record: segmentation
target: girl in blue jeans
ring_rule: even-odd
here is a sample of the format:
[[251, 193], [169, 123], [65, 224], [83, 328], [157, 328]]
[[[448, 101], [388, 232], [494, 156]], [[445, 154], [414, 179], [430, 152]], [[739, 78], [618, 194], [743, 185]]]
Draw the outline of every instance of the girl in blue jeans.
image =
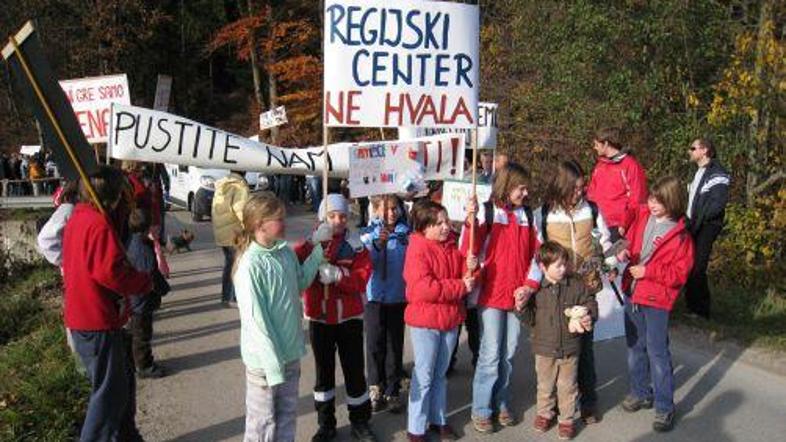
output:
[[452, 351], [457, 339], [458, 325], [462, 323], [465, 317], [464, 299], [474, 286], [475, 280], [474, 276], [466, 272], [467, 268], [473, 269], [478, 265], [474, 259], [464, 260], [451, 236], [450, 224], [445, 207], [430, 201], [423, 201], [414, 207], [412, 213], [413, 228], [417, 231], [411, 235], [404, 266], [404, 277], [408, 304], [405, 311], [405, 323], [409, 325], [415, 363], [411, 382], [408, 409], [408, 439], [413, 442], [426, 442], [426, 430], [436, 431], [442, 439], [455, 439], [456, 435], [446, 421], [446, 375]]
[[509, 390], [514, 358], [520, 334], [520, 323], [515, 314], [515, 297], [533, 293], [540, 285], [541, 271], [535, 263], [535, 253], [540, 243], [538, 233], [534, 224], [532, 212], [525, 204], [528, 194], [529, 175], [522, 167], [514, 163], [510, 163], [499, 172], [493, 186], [491, 200], [484, 204], [480, 224], [476, 218], [479, 210], [477, 202], [473, 197], [468, 203], [468, 214], [462, 235], [462, 251], [469, 250], [469, 230], [472, 223], [477, 223], [472, 251], [465, 254], [479, 257], [483, 271], [483, 282], [477, 304], [481, 337], [480, 349], [473, 382], [472, 418], [474, 428], [481, 433], [490, 433], [494, 431], [495, 417], [498, 424], [505, 427], [514, 425], [516, 421], [509, 404]]

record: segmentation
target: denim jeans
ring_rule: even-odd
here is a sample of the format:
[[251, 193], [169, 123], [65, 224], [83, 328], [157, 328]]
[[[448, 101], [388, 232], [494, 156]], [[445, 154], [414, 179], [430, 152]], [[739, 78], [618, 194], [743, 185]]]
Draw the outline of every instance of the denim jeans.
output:
[[235, 251], [233, 247], [225, 247], [221, 247], [224, 255], [224, 267], [222, 275], [222, 296], [221, 298], [222, 302], [236, 301], [234, 290], [234, 286], [232, 280], [232, 269], [234, 262]]
[[447, 331], [426, 328], [410, 327], [410, 336], [413, 348], [415, 366], [412, 374], [408, 408], [408, 432], [415, 435], [424, 435], [429, 424], [446, 425], [447, 382], [446, 375], [451, 355], [457, 339], [458, 328]]
[[514, 358], [520, 334], [520, 323], [514, 313], [494, 308], [480, 306], [477, 311], [480, 320], [481, 340], [479, 354], [473, 382], [472, 417], [486, 419], [491, 417], [494, 412], [509, 411], [509, 390]]
[[76, 352], [84, 365], [91, 385], [91, 392], [79, 441], [95, 441], [140, 440], [134, 419], [135, 411], [135, 382], [132, 364], [127, 346], [129, 342], [123, 330], [101, 331], [84, 331], [70, 330], [69, 332]]
[[671, 355], [669, 349], [668, 326], [669, 312], [665, 310], [651, 307], [627, 303], [625, 307], [625, 325], [631, 394], [640, 399], [650, 399], [654, 397], [655, 410], [659, 413], [669, 413], [674, 411], [673, 396], [674, 387]]

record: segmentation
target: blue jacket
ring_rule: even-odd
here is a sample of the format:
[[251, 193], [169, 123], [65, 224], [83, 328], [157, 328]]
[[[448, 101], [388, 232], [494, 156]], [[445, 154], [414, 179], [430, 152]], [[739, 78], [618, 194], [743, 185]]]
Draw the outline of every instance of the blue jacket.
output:
[[[387, 244], [387, 256], [378, 246], [378, 240], [382, 225], [381, 220], [375, 219], [362, 231], [361, 240], [370, 254], [373, 267], [373, 271], [366, 290], [368, 301], [389, 304], [405, 302], [405, 283], [403, 277], [403, 270], [410, 229], [406, 222], [401, 218], [397, 223], [394, 230], [390, 235]], [[386, 277], [383, 280], [383, 265], [387, 264]]]

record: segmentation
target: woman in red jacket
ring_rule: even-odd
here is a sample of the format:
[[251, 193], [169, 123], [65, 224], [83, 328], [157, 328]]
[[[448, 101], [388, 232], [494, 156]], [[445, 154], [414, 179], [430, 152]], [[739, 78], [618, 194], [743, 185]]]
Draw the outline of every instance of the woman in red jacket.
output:
[[639, 208], [626, 235], [630, 243], [629, 249], [620, 253], [619, 260], [629, 259], [630, 263], [623, 280], [623, 288], [631, 297], [626, 305], [625, 323], [628, 351], [628, 361], [631, 390], [621, 405], [625, 411], [632, 412], [655, 406], [656, 411], [653, 429], [660, 432], [669, 431], [673, 426], [674, 407], [673, 400], [674, 384], [668, 334], [668, 324], [669, 314], [693, 266], [693, 242], [685, 227], [684, 215], [686, 207], [685, 189], [676, 177], [664, 177], [651, 187], [647, 205]]
[[[530, 294], [539, 288], [541, 276], [540, 270], [535, 262], [535, 253], [540, 243], [530, 208], [525, 205], [528, 194], [529, 174], [518, 164], [510, 163], [496, 176], [491, 200], [484, 205], [484, 214], [477, 226], [472, 252], [465, 254], [479, 257], [483, 273], [483, 282], [477, 302], [481, 333], [480, 348], [473, 383], [472, 421], [475, 429], [482, 433], [494, 432], [494, 415], [499, 425], [507, 427], [515, 424], [514, 414], [509, 405], [509, 390], [514, 358], [517, 349], [520, 332], [520, 323], [515, 314], [515, 295], [520, 294]], [[475, 215], [478, 211], [477, 203], [473, 198], [468, 205], [468, 215], [462, 238], [462, 251], [468, 250], [469, 224], [477, 221]]]
[[410, 441], [425, 441], [427, 429], [437, 431], [442, 439], [455, 439], [456, 435], [446, 422], [446, 373], [457, 338], [458, 327], [465, 319], [464, 297], [473, 289], [475, 282], [474, 275], [464, 274], [468, 266], [473, 269], [478, 265], [475, 261], [466, 263], [451, 235], [450, 223], [445, 207], [430, 201], [424, 201], [415, 205], [411, 213], [414, 232], [411, 236], [406, 255], [403, 275], [406, 282], [406, 297], [408, 304], [405, 311], [405, 323], [409, 325], [415, 364], [411, 382], [408, 409], [408, 437]]

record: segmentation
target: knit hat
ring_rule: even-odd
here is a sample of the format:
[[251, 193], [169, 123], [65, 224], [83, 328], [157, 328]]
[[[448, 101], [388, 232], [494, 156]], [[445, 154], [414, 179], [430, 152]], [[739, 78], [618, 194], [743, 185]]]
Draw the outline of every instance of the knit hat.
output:
[[[328, 194], [326, 199], [323, 199], [320, 205], [318, 213], [318, 217], [320, 221], [325, 221], [327, 216], [327, 212], [336, 211], [341, 212], [346, 215], [348, 215], [349, 207], [348, 201], [340, 194]], [[325, 208], [327, 203], [327, 209]]]

